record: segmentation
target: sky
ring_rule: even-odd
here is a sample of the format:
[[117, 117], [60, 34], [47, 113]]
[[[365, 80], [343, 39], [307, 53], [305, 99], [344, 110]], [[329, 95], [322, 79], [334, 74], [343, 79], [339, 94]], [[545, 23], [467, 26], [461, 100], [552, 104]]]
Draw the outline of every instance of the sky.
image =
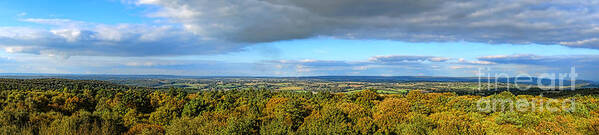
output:
[[533, 75], [568, 73], [574, 68], [580, 79], [599, 81], [599, 0], [491, 0], [487, 1], [453, 0], [329, 0], [325, 1], [317, 0], [218, 0], [67, 0], [2, 0], [0, 7], [0, 73], [114, 74], [146, 74], [212, 76], [320, 76], [333, 75], [356, 76], [444, 76], [469, 77], [484, 74]]

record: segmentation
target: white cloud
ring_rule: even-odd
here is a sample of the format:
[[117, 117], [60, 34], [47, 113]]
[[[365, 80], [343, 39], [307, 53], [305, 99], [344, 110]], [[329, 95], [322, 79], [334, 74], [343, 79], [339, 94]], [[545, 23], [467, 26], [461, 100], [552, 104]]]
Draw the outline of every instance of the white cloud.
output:
[[392, 64], [394, 63], [398, 64], [413, 63], [432, 62], [444, 62], [450, 60], [450, 58], [439, 57], [429, 56], [415, 56], [397, 55], [391, 55], [387, 56], [379, 56], [371, 57], [368, 61], [375, 62], [388, 64]]
[[8, 47], [4, 47], [5, 52], [10, 53], [15, 53], [24, 52], [22, 51], [26, 50], [26, 48], [21, 46], [14, 46], [16, 47], [6, 46]]
[[51, 25], [56, 26], [73, 28], [82, 27], [89, 25], [93, 25], [93, 24], [80, 21], [76, 21], [68, 19], [54, 19], [36, 18], [25, 18], [27, 19], [23, 19], [20, 21], [27, 22], [41, 24]]
[[[466, 64], [481, 65], [489, 65], [496, 64], [496, 63], [488, 61], [472, 61], [466, 60], [462, 58], [460, 58], [457, 63], [462, 64]], [[496, 56], [491, 56], [492, 57], [498, 57]], [[489, 57], [489, 56], [485, 56], [485, 57]]]
[[61, 29], [57, 30], [51, 30], [50, 32], [54, 34], [55, 35], [62, 37], [68, 41], [70, 42], [74, 42], [78, 40], [80, 40], [81, 34], [82, 31], [77, 29]]
[[479, 67], [471, 66], [457, 65], [453, 65], [455, 66], [449, 66], [450, 69], [455, 69], [453, 70], [458, 69], [466, 69], [477, 68]]
[[240, 43], [232, 43], [221, 40], [206, 40], [195, 34], [188, 32], [179, 27], [170, 25], [145, 25], [127, 24], [109, 25], [88, 23], [63, 19], [25, 19], [26, 21], [52, 25], [57, 25], [48, 29], [38, 29], [23, 27], [0, 27], [0, 48], [4, 48], [6, 52], [13, 53], [22, 53], [41, 54], [49, 56], [58, 56], [67, 58], [71, 56], [157, 56], [190, 55], [217, 54], [235, 51], [238, 51], [245, 45]]
[[593, 38], [589, 39], [586, 39], [577, 41], [567, 42], [560, 42], [560, 44], [568, 46], [572, 46], [574, 47], [578, 46], [582, 46], [590, 44], [599, 44], [599, 38]]
[[18, 13], [17, 16], [19, 17], [23, 17], [28, 15], [28, 13], [26, 12], [20, 12], [22, 13]]

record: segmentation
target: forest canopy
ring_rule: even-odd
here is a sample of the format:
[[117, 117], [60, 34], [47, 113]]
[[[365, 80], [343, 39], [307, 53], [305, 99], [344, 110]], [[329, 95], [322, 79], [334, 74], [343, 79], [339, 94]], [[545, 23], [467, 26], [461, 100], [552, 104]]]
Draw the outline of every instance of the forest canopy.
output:
[[507, 99], [550, 100], [551, 98], [527, 95], [515, 95], [508, 92], [504, 92], [488, 96], [458, 95], [454, 93], [430, 93], [423, 91], [413, 90], [403, 94], [381, 94], [374, 90], [367, 90], [351, 93], [278, 91], [265, 89], [246, 89], [190, 92], [182, 89], [157, 90], [111, 84], [99, 81], [80, 81], [56, 79], [22, 80], [7, 80], [2, 80], [0, 95], [0, 134], [556, 134], [599, 134], [599, 98], [595, 95], [578, 95], [556, 98], [558, 100], [575, 100], [576, 105], [574, 110], [562, 111], [537, 110], [533, 111], [481, 111], [477, 109], [477, 102], [481, 99]]

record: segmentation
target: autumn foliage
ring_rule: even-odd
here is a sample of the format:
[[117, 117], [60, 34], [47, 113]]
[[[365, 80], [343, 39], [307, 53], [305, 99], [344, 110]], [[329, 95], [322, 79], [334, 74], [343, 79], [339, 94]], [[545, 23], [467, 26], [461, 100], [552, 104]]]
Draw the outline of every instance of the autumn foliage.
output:
[[466, 95], [460, 96], [453, 93], [430, 93], [415, 90], [405, 94], [380, 94], [373, 90], [366, 90], [354, 93], [337, 93], [323, 92], [311, 93], [248, 89], [242, 90], [189, 92], [180, 89], [160, 90], [108, 88], [98, 90], [82, 89], [66, 90], [62, 89], [50, 90], [0, 90], [0, 134], [178, 134], [387, 134], [438, 134], [442, 135], [463, 134], [593, 134], [599, 134], [598, 97], [593, 95], [564, 97], [578, 101], [577, 110], [552, 112], [542, 111], [512, 112], [508, 111], [484, 112], [476, 110], [476, 102], [482, 98], [548, 98], [536, 96], [522, 95], [516, 96], [509, 93], [503, 93], [486, 97]]

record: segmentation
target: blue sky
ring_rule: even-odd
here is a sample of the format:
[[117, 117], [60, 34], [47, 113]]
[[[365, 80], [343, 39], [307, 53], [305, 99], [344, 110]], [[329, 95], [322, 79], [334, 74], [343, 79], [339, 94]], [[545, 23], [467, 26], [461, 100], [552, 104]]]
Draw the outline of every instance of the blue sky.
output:
[[598, 3], [560, 0], [535, 3], [524, 1], [505, 2], [501, 1], [421, 1], [410, 3], [388, 1], [358, 2], [354, 0], [333, 0], [327, 3], [315, 0], [298, 1], [282, 0], [265, 1], [259, 0], [236, 1], [180, 0], [58, 0], [54, 1], [38, 0], [25, 1], [19, 0], [0, 1], [0, 37], [0, 73], [73, 73], [96, 74], [166, 74], [212, 76], [216, 75], [233, 76], [302, 76], [321, 75], [464, 76], [476, 76], [479, 68], [492, 68], [494, 72], [516, 75], [524, 73], [534, 75], [545, 73], [567, 72], [575, 65], [582, 79], [598, 80], [599, 50], [599, 15], [596, 9]]
[[18, 19], [29, 18], [65, 18], [75, 20], [90, 22], [110, 24], [129, 23], [150, 23], [155, 19], [144, 17], [144, 13], [153, 9], [147, 6], [142, 8], [131, 5], [124, 4], [117, 0], [88, 0], [84, 1], [78, 0], [59, 0], [55, 1], [41, 0], [30, 0], [26, 1], [18, 0], [5, 0], [0, 2], [0, 16], [3, 18], [11, 18], [0, 22], [4, 26], [27, 26], [32, 24], [23, 23]]

